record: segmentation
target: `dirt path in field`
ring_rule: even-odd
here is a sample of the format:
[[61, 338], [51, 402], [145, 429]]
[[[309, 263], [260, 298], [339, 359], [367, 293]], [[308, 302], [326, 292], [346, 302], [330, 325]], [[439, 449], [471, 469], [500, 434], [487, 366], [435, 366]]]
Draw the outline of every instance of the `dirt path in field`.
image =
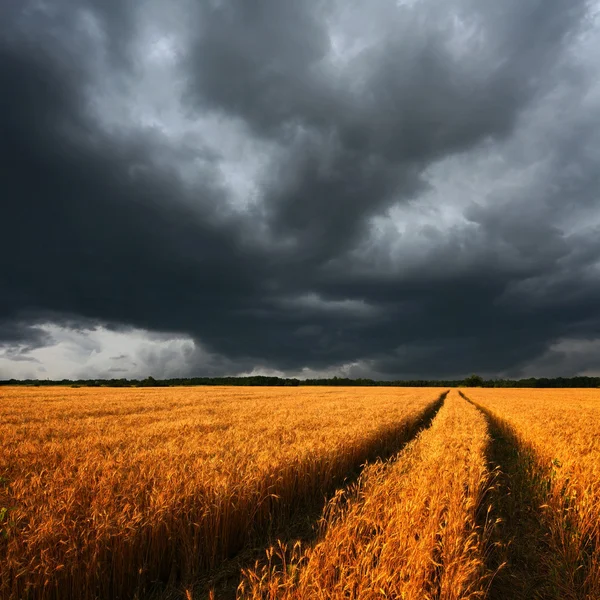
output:
[[[321, 521], [324, 507], [340, 487], [331, 490], [331, 494], [320, 504], [309, 511], [295, 517], [278, 530], [269, 532], [268, 537], [252, 547], [245, 549], [233, 559], [225, 563], [217, 572], [213, 572], [210, 577], [195, 584], [192, 596], [195, 599], [235, 600], [237, 587], [240, 581], [240, 573], [242, 569], [254, 567], [256, 561], [264, 559], [268, 548], [280, 541], [291, 547], [297, 541], [301, 542], [303, 546], [312, 544], [318, 537], [320, 533], [319, 525]], [[355, 483], [366, 466], [377, 459], [388, 460], [399, 452], [423, 430], [430, 426], [443, 404], [448, 392], [442, 393], [436, 402], [425, 412], [403, 441], [394, 448], [388, 448], [385, 453], [374, 452], [371, 460], [361, 465], [357, 465], [353, 471], [348, 473], [342, 489], [348, 489]], [[161, 599], [181, 598], [181, 594], [168, 595], [161, 595]], [[208, 595], [211, 589], [214, 596]]]
[[494, 528], [487, 562], [489, 571], [495, 574], [491, 582], [487, 599], [492, 600], [564, 600], [563, 592], [557, 587], [551, 572], [552, 558], [548, 541], [550, 532], [544, 523], [539, 499], [527, 462], [528, 458], [522, 455], [514, 443], [504, 435], [495, 419], [460, 391], [461, 396], [481, 410], [486, 417], [491, 438], [488, 457], [491, 471], [495, 471], [496, 477], [487, 504], [492, 506], [492, 511], [488, 518], [492, 520], [501, 519]]

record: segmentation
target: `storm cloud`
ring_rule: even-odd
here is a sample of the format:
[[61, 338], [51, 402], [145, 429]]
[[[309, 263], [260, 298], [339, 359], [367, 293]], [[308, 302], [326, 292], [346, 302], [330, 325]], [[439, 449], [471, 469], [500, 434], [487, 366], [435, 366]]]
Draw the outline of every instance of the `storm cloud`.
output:
[[600, 374], [600, 12], [598, 2], [579, 0], [438, 1], [430, 0], [361, 2], [254, 0], [115, 2], [25, 1], [0, 7], [0, 168], [2, 232], [0, 239], [0, 377], [168, 376], [258, 373], [365, 376], [387, 378], [460, 376], [473, 372], [491, 376]]

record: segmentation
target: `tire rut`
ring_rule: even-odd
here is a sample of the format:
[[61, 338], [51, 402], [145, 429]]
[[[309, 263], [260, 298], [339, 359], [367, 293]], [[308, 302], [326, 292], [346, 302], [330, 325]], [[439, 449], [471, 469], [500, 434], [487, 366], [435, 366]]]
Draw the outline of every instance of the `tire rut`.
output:
[[[263, 558], [270, 547], [280, 542], [290, 547], [299, 541], [305, 546], [314, 543], [320, 536], [323, 511], [331, 499], [342, 490], [350, 490], [366, 467], [377, 460], [388, 461], [419, 435], [424, 430], [430, 427], [450, 390], [441, 393], [438, 398], [405, 433], [399, 443], [384, 445], [382, 449], [376, 449], [367, 460], [348, 473], [342, 485], [338, 485], [331, 489], [322, 502], [300, 514], [295, 515], [287, 522], [273, 531], [268, 532], [267, 537], [244, 549], [236, 556], [224, 563], [221, 568], [194, 584], [193, 598], [205, 598], [223, 600], [235, 600], [241, 570], [254, 566], [255, 562]], [[156, 596], [156, 599], [182, 597], [181, 594], [171, 594]]]
[[487, 419], [491, 440], [488, 454], [489, 468], [495, 475], [494, 484], [490, 490], [490, 497], [487, 503], [491, 508], [491, 513], [487, 518], [497, 522], [492, 530], [487, 565], [489, 572], [493, 574], [486, 597], [490, 600], [565, 600], [564, 590], [561, 590], [555, 559], [549, 542], [551, 534], [540, 508], [543, 501], [539, 493], [539, 477], [534, 474], [532, 457], [521, 449], [492, 414], [483, 407], [466, 396], [462, 391], [458, 394], [482, 412]]

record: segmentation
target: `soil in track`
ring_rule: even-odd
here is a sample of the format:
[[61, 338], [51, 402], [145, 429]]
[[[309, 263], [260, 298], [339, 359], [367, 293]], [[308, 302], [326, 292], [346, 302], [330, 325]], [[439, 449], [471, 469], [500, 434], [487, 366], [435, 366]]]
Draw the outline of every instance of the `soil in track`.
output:
[[491, 497], [486, 504], [491, 504], [493, 508], [490, 518], [500, 520], [492, 530], [491, 548], [488, 560], [489, 570], [495, 574], [491, 581], [487, 599], [492, 600], [562, 600], [563, 596], [554, 583], [556, 579], [551, 572], [552, 561], [547, 540], [550, 533], [544, 525], [539, 498], [536, 498], [534, 482], [528, 466], [528, 457], [522, 455], [514, 445], [504, 437], [493, 421], [488, 417], [489, 428], [492, 441], [489, 451], [490, 470], [495, 470], [496, 476], [494, 485], [490, 492]]
[[[207, 578], [195, 584], [193, 592], [189, 597], [196, 599], [235, 600], [236, 596], [236, 591], [240, 581], [240, 573], [242, 569], [253, 567], [256, 561], [264, 559], [267, 549], [276, 544], [278, 540], [290, 547], [297, 541], [301, 542], [304, 547], [316, 541], [320, 533], [320, 526], [323, 510], [333, 493], [325, 499], [323, 503], [296, 517], [277, 530], [269, 532], [268, 538], [261, 543], [245, 549], [233, 559], [223, 564], [220, 570], [214, 572]], [[373, 460], [379, 459], [387, 460], [399, 452], [423, 430], [429, 427], [442, 406], [448, 392], [444, 392], [424, 415], [417, 425], [397, 448], [391, 448], [383, 455], [374, 456]], [[350, 488], [357, 480], [367, 463], [347, 475], [343, 488]], [[180, 593], [172, 595], [162, 595], [161, 599], [169, 600], [182, 597]]]

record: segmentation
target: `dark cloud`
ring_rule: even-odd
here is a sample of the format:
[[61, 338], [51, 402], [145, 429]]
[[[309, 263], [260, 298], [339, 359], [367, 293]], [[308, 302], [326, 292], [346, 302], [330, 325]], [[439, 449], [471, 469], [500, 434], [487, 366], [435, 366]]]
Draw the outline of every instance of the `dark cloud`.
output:
[[108, 368], [108, 373], [115, 375], [124, 374], [128, 373], [128, 370], [123, 368], [117, 368], [113, 367], [109, 369]]
[[[0, 340], [14, 360], [25, 360], [33, 350], [54, 344], [42, 322], [86, 332], [100, 325], [126, 334], [130, 327], [192, 338], [197, 346], [153, 345], [134, 357], [155, 375], [276, 370], [292, 374], [334, 370], [387, 377], [519, 373], [566, 339], [600, 339], [600, 227], [597, 162], [600, 157], [598, 71], [585, 57], [600, 46], [592, 5], [582, 1], [539, 0], [495, 2], [421, 0], [410, 5], [260, 0], [196, 3], [180, 0], [168, 12], [156, 1], [141, 9], [130, 3], [18, 3], [0, 8], [0, 171], [3, 231], [0, 240]], [[546, 360], [560, 372], [561, 349]], [[580, 353], [567, 361], [571, 373]]]
[[43, 347], [49, 345], [52, 340], [48, 334], [34, 325], [16, 320], [4, 320], [0, 321], [0, 348], [4, 348], [6, 352], [25, 354], [36, 348]]
[[[372, 18], [381, 29], [365, 49], [346, 65], [337, 69], [330, 59], [327, 22], [335, 18], [335, 8], [311, 1], [298, 6], [269, 0], [248, 3], [241, 0], [206, 7], [200, 18], [203, 28], [189, 63], [194, 99], [213, 108], [240, 116], [256, 133], [277, 138], [286, 148], [287, 157], [265, 192], [270, 226], [277, 235], [293, 238], [294, 259], [322, 261], [352, 244], [368, 217], [386, 209], [396, 201], [418, 194], [421, 168], [441, 156], [469, 149], [491, 136], [503, 136], [511, 131], [524, 105], [547, 83], [543, 76], [559, 57], [564, 40], [582, 17], [584, 2], [508, 2], [500, 11], [488, 3], [458, 2], [449, 11], [436, 4], [402, 11], [389, 2], [363, 10], [352, 4], [357, 14], [349, 16], [349, 28], [357, 18]], [[474, 39], [460, 39], [461, 31], [452, 21], [464, 19], [463, 29], [475, 28]], [[467, 51], [452, 50], [452, 45], [467, 44]]]

